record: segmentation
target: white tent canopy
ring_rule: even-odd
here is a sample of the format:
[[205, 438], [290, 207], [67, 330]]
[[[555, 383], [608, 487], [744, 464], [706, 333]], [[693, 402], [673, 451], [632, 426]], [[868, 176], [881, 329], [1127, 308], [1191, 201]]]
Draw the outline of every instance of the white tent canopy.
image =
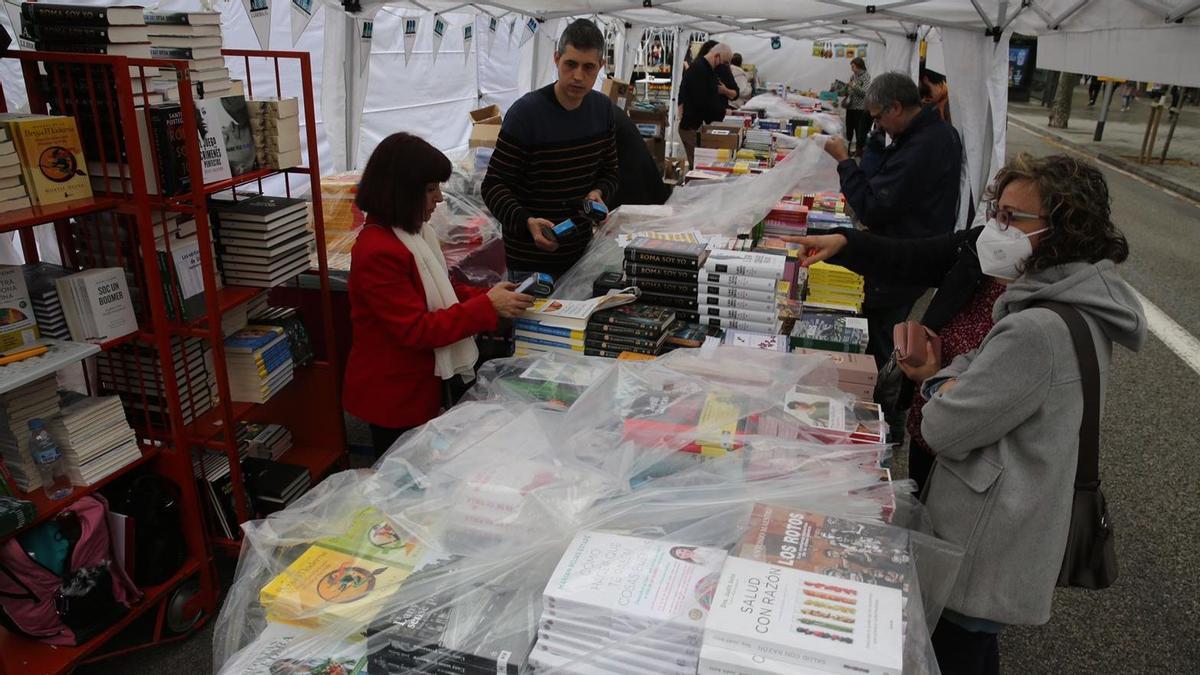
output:
[[[1200, 0], [650, 0], [486, 0], [470, 3], [453, 0], [360, 0], [361, 11], [350, 15], [338, 0], [269, 0], [270, 9], [256, 30], [248, 14], [249, 0], [148, 0], [146, 5], [166, 10], [220, 10], [226, 47], [308, 51], [312, 54], [318, 137], [323, 173], [361, 166], [380, 138], [398, 129], [418, 133], [446, 151], [465, 146], [469, 131], [467, 111], [493, 102], [504, 109], [524, 92], [553, 80], [553, 43], [569, 19], [587, 16], [600, 22], [616, 44], [618, 73], [629, 74], [644, 29], [672, 32], [682, 41], [695, 31], [729, 42], [759, 66], [763, 78], [815, 86], [827, 84], [830, 72], [811, 55], [811, 40], [845, 39], [870, 44], [869, 69], [875, 73], [896, 69], [915, 75], [917, 38], [929, 37], [932, 58], [944, 60], [951, 87], [951, 107], [967, 151], [967, 175], [976, 195], [1003, 157], [1007, 82], [1007, 37], [1014, 32], [1039, 36], [1038, 67], [1200, 87]], [[8, 60], [0, 73], [10, 110], [25, 106], [23, 85], [14, 61]], [[18, 0], [4, 0], [6, 10], [0, 21], [13, 36]], [[283, 74], [283, 95], [296, 95], [301, 88], [296, 75]], [[417, 19], [415, 36], [405, 37], [405, 19]], [[434, 38], [435, 16], [445, 27], [440, 41]], [[72, 0], [83, 5], [113, 4], [108, 0]], [[769, 37], [781, 37], [782, 49], [771, 50]], [[231, 66], [233, 77], [245, 77], [241, 63]], [[468, 44], [463, 33], [469, 26], [474, 36]]]

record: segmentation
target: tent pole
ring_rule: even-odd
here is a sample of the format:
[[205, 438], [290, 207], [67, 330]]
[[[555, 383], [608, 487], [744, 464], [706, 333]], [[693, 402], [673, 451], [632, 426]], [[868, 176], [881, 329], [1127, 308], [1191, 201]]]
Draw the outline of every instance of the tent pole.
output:
[[1104, 82], [1103, 101], [1102, 106], [1094, 134], [1093, 140], [1097, 142], [1101, 140], [1109, 111], [1112, 101], [1115, 89], [1114, 83], [1111, 79]]
[[343, 170], [348, 171], [352, 170], [356, 162], [354, 155], [356, 133], [354, 122], [355, 117], [353, 108], [355, 104], [357, 89], [357, 84], [356, 80], [358, 51], [355, 44], [355, 17], [348, 13], [343, 13], [345, 28], [345, 56], [343, 60], [347, 94], [344, 104], [344, 165]]

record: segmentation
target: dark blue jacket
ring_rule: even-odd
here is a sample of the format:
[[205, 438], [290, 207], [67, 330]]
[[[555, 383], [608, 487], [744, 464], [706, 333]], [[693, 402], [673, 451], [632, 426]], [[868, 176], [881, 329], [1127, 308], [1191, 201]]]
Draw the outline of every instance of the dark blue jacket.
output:
[[[858, 219], [871, 232], [885, 236], [905, 239], [929, 237], [952, 232], [956, 223], [962, 158], [962, 147], [956, 131], [941, 119], [934, 108], [925, 108], [915, 117], [908, 128], [871, 161], [870, 174], [850, 159], [838, 165], [842, 191]], [[889, 287], [868, 277], [867, 307], [884, 307], [904, 305], [914, 301], [923, 291], [922, 287]]]

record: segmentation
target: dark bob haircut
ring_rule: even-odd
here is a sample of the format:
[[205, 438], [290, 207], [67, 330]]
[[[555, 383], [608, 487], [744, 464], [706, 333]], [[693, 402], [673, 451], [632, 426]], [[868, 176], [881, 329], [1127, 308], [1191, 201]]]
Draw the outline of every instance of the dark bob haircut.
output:
[[431, 183], [443, 183], [451, 177], [451, 164], [444, 154], [421, 138], [405, 132], [399, 132], [386, 137], [373, 151], [362, 174], [355, 202], [360, 209], [386, 227], [397, 227], [414, 234], [420, 231], [423, 221], [426, 188]]
[[857, 67], [861, 70], [866, 71], [866, 67], [865, 60], [861, 57], [856, 57], [851, 60], [851, 64]]
[[1023, 152], [1008, 162], [997, 174], [995, 181], [985, 194], [987, 200], [997, 200], [1008, 185], [1016, 181], [1029, 181], [1035, 185], [1040, 195], [1042, 212], [1046, 214], [1047, 232], [1043, 233], [1037, 247], [1025, 262], [1023, 272], [1040, 270], [1067, 263], [1082, 262], [1095, 263], [1106, 259], [1118, 263], [1125, 261], [1129, 252], [1126, 239], [1111, 220], [1110, 197], [1105, 176], [1092, 163], [1065, 155], [1055, 155], [1037, 158]]

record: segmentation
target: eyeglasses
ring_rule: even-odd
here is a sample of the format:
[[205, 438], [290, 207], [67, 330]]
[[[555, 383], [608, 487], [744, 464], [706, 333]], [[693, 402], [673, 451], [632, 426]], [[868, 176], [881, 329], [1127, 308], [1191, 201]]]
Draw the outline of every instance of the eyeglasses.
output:
[[994, 201], [988, 203], [987, 210], [987, 218], [996, 220], [1002, 231], [1007, 229], [1013, 222], [1021, 220], [1040, 220], [1045, 219], [1043, 215], [1017, 211], [1007, 207], [1000, 208], [997, 203]]

